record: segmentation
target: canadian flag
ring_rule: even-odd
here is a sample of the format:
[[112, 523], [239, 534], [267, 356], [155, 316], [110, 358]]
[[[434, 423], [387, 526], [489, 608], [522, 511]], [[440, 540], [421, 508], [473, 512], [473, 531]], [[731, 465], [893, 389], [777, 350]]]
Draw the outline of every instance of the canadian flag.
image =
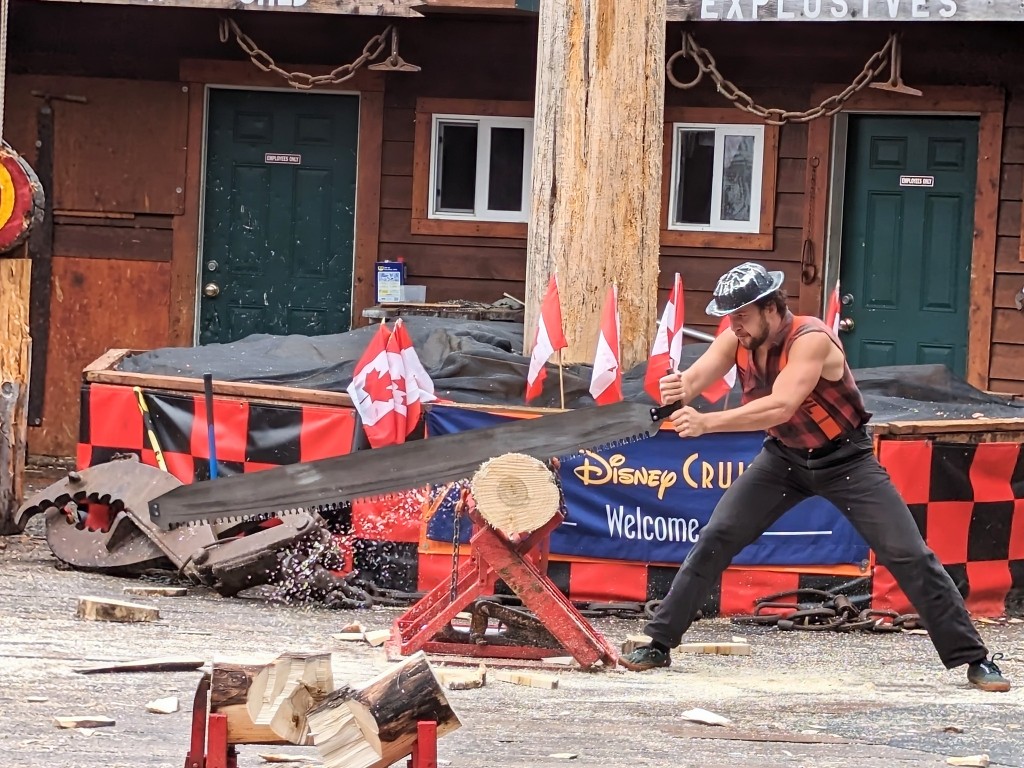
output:
[[[701, 393], [704, 399], [712, 403], [716, 403], [729, 393], [734, 385], [736, 380], [736, 368], [734, 365], [723, 377], [709, 386]], [[729, 317], [723, 317], [716, 332], [716, 337], [721, 335], [730, 325]]]
[[[410, 336], [402, 320], [397, 319], [391, 338], [394, 343], [389, 343], [389, 355], [393, 353], [399, 356], [392, 364], [393, 368], [401, 364], [402, 380], [405, 387], [403, 397], [406, 409], [406, 426], [403, 438], [414, 430], [422, 417], [422, 404], [436, 400], [433, 383], [421, 362], [415, 350]], [[399, 394], [396, 388], [395, 393], [397, 402]]]
[[672, 290], [660, 321], [649, 359], [645, 376], [644, 388], [656, 402], [660, 402], [660, 393], [659, 380], [670, 370], [674, 370], [679, 366], [683, 341], [684, 307], [684, 296], [682, 278], [676, 272]]
[[387, 344], [392, 336], [385, 323], [381, 323], [366, 349], [356, 364], [352, 380], [346, 389], [359, 415], [369, 443], [374, 448], [398, 442], [399, 428], [394, 391], [395, 385], [392, 376]]
[[841, 316], [840, 287], [838, 280], [836, 285], [830, 296], [826, 312], [825, 323], [838, 335]]
[[590, 392], [599, 405], [611, 404], [622, 400], [622, 381], [619, 356], [619, 319], [617, 307], [617, 288], [613, 285], [609, 290], [601, 316], [600, 330], [593, 368]]
[[565, 348], [567, 344], [564, 334], [556, 276], [552, 275], [542, 303], [528, 373], [525, 400], [529, 401], [541, 393], [546, 375], [545, 364], [555, 351]]
[[[387, 340], [386, 347], [388, 368], [391, 381], [391, 392], [394, 405], [394, 438], [393, 443], [403, 443], [409, 431], [408, 380], [397, 335], [392, 331]], [[418, 415], [418, 400], [417, 402], [417, 417]]]

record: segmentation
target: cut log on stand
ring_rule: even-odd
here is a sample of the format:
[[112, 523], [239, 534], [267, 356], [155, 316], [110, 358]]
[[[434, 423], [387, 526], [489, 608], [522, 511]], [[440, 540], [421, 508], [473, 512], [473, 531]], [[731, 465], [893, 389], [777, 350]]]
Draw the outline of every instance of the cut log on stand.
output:
[[425, 655], [420, 651], [358, 688], [344, 687], [333, 693], [306, 716], [314, 742], [323, 757], [326, 768], [384, 768], [409, 754], [416, 739], [418, 721], [433, 721], [437, 723], [437, 736], [442, 736], [460, 727], [461, 723], [445, 697], [444, 692]]
[[550, 520], [559, 509], [560, 495], [552, 472], [543, 462], [526, 455], [511, 453], [499, 456], [484, 463], [472, 478], [471, 488], [477, 511], [494, 528], [509, 536], [519, 533], [529, 533], [539, 528]]
[[210, 712], [222, 714], [227, 718], [227, 744], [283, 744], [287, 742], [279, 736], [268, 726], [258, 726], [253, 723], [248, 711], [247, 698], [254, 679], [266, 665], [265, 663], [232, 663], [215, 661], [212, 666], [210, 690]]
[[305, 714], [334, 690], [334, 685], [330, 652], [312, 654], [304, 653], [292, 653], [284, 654], [261, 670], [254, 678], [247, 695], [247, 708], [254, 725], [268, 725], [280, 737], [293, 744], [302, 745], [310, 744]]

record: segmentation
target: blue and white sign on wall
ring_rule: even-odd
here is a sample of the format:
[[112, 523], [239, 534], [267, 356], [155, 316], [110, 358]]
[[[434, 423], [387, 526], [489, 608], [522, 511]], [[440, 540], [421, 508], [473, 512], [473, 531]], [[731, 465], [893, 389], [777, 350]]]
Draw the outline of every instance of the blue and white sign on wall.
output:
[[[763, 433], [736, 433], [709, 435], [685, 440], [666, 430], [651, 438], [600, 452], [587, 452], [562, 458], [560, 477], [565, 495], [567, 518], [551, 537], [552, 554], [633, 562], [679, 564], [691, 549], [723, 493], [760, 451]], [[868, 546], [849, 523], [829, 501], [815, 497], [799, 503], [733, 561], [737, 565], [817, 565], [858, 564], [868, 558]], [[444, 406], [432, 406], [427, 418], [431, 436], [496, 425], [508, 417]], [[428, 526], [427, 535], [431, 540], [451, 542], [453, 534], [450, 505], [445, 504]], [[463, 527], [460, 538], [465, 541], [469, 534]]]

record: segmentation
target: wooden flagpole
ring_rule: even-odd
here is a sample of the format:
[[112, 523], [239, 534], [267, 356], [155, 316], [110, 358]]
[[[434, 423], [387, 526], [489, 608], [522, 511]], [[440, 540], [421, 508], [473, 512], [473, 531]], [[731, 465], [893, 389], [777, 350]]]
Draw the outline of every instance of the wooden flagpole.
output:
[[564, 389], [563, 366], [563, 349], [558, 349], [558, 368], [559, 376], [560, 398], [560, 406], [563, 411], [565, 408], [565, 396]]

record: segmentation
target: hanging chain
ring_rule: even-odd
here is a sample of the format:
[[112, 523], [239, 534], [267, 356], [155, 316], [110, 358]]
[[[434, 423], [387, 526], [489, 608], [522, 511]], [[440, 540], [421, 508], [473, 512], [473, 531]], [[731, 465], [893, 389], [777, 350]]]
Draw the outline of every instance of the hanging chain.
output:
[[[755, 103], [753, 99], [721, 74], [711, 53], [697, 43], [691, 33], [684, 31], [682, 48], [671, 56], [666, 65], [667, 78], [675, 87], [685, 90], [695, 87], [706, 73], [712, 80], [718, 91], [737, 108], [761, 118], [768, 124], [803, 123], [839, 112], [850, 98], [870, 84], [888, 64], [897, 40], [896, 34], [891, 34], [885, 45], [869, 58], [862, 70], [844, 90], [825, 99], [821, 104], [804, 111], [791, 111], [775, 108], [766, 108]], [[689, 82], [680, 82], [673, 73], [674, 62], [680, 57], [692, 59], [698, 68], [697, 76]]]
[[317, 86], [338, 84], [351, 78], [367, 62], [378, 57], [387, 45], [387, 37], [393, 33], [393, 25], [389, 25], [383, 32], [370, 38], [364, 47], [360, 56], [351, 63], [340, 65], [327, 74], [313, 75], [303, 72], [290, 72], [278, 66], [272, 57], [257, 46], [253, 40], [242, 31], [233, 19], [221, 17], [220, 21], [219, 36], [222, 43], [227, 42], [232, 33], [239, 46], [250, 58], [255, 65], [264, 72], [274, 72], [283, 78], [296, 89], [308, 90]]
[[467, 488], [461, 488], [459, 492], [459, 496], [453, 508], [452, 564], [451, 569], [449, 603], [454, 602], [457, 594], [457, 575], [459, 567], [459, 561], [461, 537], [461, 518], [466, 506], [469, 492]]

